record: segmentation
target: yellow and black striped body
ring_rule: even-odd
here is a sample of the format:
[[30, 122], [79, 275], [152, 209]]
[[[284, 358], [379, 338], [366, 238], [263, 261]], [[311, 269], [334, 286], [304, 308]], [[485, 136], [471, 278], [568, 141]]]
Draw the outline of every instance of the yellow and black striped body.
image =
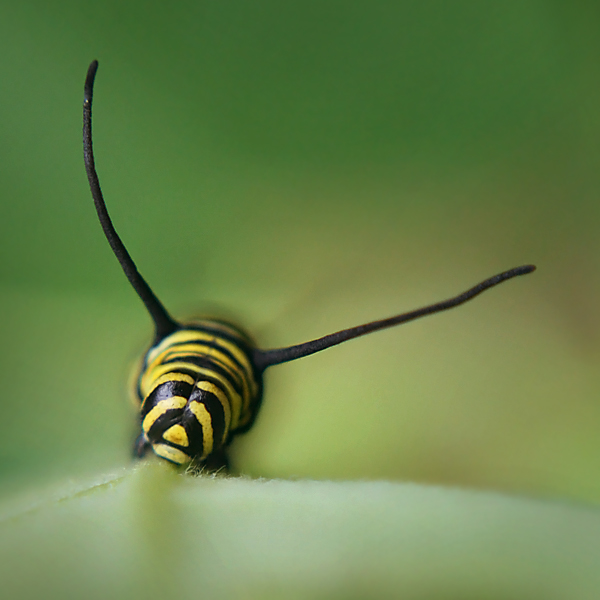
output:
[[140, 457], [149, 446], [159, 456], [177, 464], [186, 464], [192, 460], [201, 462], [219, 454], [235, 434], [244, 432], [252, 425], [260, 405], [262, 393], [262, 374], [255, 368], [252, 358], [253, 344], [245, 334], [228, 324], [213, 320], [203, 320], [183, 326], [151, 347], [145, 356], [137, 385], [137, 394], [140, 400], [142, 434], [136, 443], [136, 452]]

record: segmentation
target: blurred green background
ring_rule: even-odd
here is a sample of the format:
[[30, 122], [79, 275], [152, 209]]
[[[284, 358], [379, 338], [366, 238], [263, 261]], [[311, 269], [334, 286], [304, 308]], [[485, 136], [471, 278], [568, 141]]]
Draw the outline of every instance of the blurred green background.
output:
[[286, 345], [446, 298], [499, 271], [527, 262], [539, 265], [536, 274], [510, 282], [458, 310], [377, 334], [267, 372], [264, 406], [255, 428], [231, 447], [236, 470], [252, 476], [409, 480], [600, 501], [600, 428], [600, 242], [600, 8], [596, 2], [525, 1], [518, 3], [312, 1], [308, 2], [3, 2], [0, 21], [0, 197], [2, 204], [0, 286], [2, 353], [1, 369], [0, 482], [4, 491], [63, 477], [95, 473], [128, 463], [136, 416], [125, 391], [129, 367], [151, 338], [150, 321], [119, 269], [97, 224], [84, 172], [81, 145], [82, 86], [89, 61], [99, 59], [94, 112], [96, 160], [109, 209], [139, 268], [176, 317], [214, 313], [234, 320], [254, 335], [262, 348]]

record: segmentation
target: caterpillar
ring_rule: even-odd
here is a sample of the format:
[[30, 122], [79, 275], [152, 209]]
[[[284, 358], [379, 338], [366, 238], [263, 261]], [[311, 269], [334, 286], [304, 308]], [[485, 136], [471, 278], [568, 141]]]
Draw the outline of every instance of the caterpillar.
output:
[[105, 236], [132, 287], [144, 304], [154, 324], [154, 340], [143, 358], [135, 392], [139, 400], [141, 432], [134, 445], [134, 456], [141, 457], [150, 449], [158, 456], [177, 465], [185, 465], [191, 462], [214, 470], [228, 466], [226, 449], [234, 437], [248, 430], [256, 420], [263, 394], [263, 374], [267, 368], [307, 356], [357, 337], [443, 311], [465, 303], [486, 290], [514, 277], [531, 273], [536, 266], [525, 265], [508, 270], [485, 280], [455, 297], [412, 311], [339, 331], [311, 341], [287, 347], [266, 350], [258, 349], [248, 335], [233, 325], [216, 319], [206, 319], [191, 323], [181, 323], [173, 318], [143, 278], [115, 229], [107, 210], [96, 171], [92, 142], [92, 109], [93, 87], [99, 62], [93, 61], [89, 67], [84, 87], [83, 120], [84, 163], [96, 211]]

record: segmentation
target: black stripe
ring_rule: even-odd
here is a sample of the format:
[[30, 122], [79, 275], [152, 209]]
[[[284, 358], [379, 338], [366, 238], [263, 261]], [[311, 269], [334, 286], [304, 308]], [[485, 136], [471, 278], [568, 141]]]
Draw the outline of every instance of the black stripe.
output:
[[[169, 364], [179, 362], [186, 362], [215, 372], [224, 377], [232, 386], [237, 393], [243, 396], [243, 389], [242, 380], [243, 374], [234, 371], [233, 374], [228, 371], [209, 357], [203, 356], [195, 356], [191, 355], [167, 360], [161, 364]], [[189, 373], [193, 376], [195, 380], [201, 380], [205, 375], [196, 373], [190, 370]], [[177, 372], [188, 372], [183, 369], [177, 368]]]
[[185, 429], [188, 436], [189, 444], [185, 451], [192, 457], [200, 457], [203, 453], [203, 445], [204, 435], [202, 427], [194, 415], [190, 410], [189, 405], [185, 407], [181, 420], [181, 424]]
[[[225, 415], [223, 406], [218, 398], [210, 392], [195, 388], [190, 397], [190, 401], [195, 401], [204, 405], [211, 418], [213, 433], [213, 451], [222, 446], [222, 440], [225, 429]], [[227, 395], [225, 399], [229, 402]]]
[[[194, 381], [194, 385], [201, 377], [201, 375], [195, 371], [191, 370], [192, 369], [187, 369], [184, 367], [178, 367], [176, 370], [167, 372], [166, 374], [175, 373], [187, 375], [193, 379]], [[166, 363], [162, 363], [160, 364], [164, 364]]]
[[185, 398], [189, 398], [194, 386], [186, 382], [180, 381], [168, 381], [156, 387], [146, 398], [141, 409], [141, 415], [142, 419], [156, 404], [162, 400], [166, 400], [174, 396], [181, 396]]
[[[192, 340], [190, 341], [171, 343], [165, 352], [183, 345], [196, 345], [209, 347], [220, 351], [233, 361], [241, 370], [245, 372], [245, 366], [240, 363], [229, 350], [218, 344], [218, 342], [214, 342], [202, 340]], [[252, 365], [252, 360], [248, 352], [238, 343], [232, 340], [231, 340], [238, 349], [241, 352], [246, 355], [249, 364]], [[202, 351], [200, 347], [199, 351]], [[163, 362], [169, 362], [168, 360]]]

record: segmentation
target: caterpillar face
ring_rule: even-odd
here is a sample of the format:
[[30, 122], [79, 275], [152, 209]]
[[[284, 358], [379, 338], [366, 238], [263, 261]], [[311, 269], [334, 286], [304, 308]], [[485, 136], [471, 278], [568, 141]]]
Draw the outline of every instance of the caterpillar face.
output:
[[177, 464], [186, 464], [192, 460], [203, 461], [224, 448], [235, 434], [246, 430], [256, 417], [262, 394], [262, 376], [253, 365], [252, 344], [248, 337], [232, 326], [216, 320], [202, 320], [182, 327], [151, 347], [145, 356], [137, 384], [137, 394], [139, 398], [142, 434], [138, 444], [138, 456], [149, 447], [159, 456]]

